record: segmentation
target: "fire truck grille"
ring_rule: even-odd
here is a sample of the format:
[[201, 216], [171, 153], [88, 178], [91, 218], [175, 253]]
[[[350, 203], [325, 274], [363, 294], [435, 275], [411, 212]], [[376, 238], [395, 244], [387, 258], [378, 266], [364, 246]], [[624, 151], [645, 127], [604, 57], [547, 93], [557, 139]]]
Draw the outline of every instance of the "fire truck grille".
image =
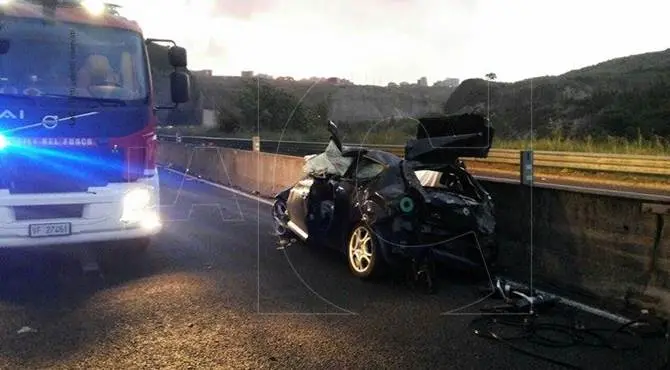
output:
[[124, 175], [130, 171], [124, 160], [124, 155], [122, 151], [113, 152], [108, 149], [102, 150], [98, 149], [88, 150], [56, 150], [38, 154], [30, 153], [30, 155], [13, 153], [0, 156], [0, 188], [9, 190], [11, 194], [59, 193], [78, 192], [85, 192], [91, 187], [105, 186], [110, 183], [127, 181]]
[[42, 220], [47, 219], [77, 218], [81, 218], [83, 214], [84, 204], [60, 204], [58, 205], [21, 206], [14, 206], [13, 209], [16, 221]]

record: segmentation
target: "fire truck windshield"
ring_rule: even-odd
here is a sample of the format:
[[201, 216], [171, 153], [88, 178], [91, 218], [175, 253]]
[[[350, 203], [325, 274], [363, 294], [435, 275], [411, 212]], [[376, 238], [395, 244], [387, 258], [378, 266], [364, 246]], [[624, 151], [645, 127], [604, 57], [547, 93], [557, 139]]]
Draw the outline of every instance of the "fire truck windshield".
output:
[[0, 95], [25, 95], [37, 97], [41, 95], [67, 95], [100, 99], [109, 99], [140, 102], [148, 98], [148, 83], [147, 62], [142, 36], [136, 32], [113, 28], [70, 23], [44, 21], [40, 19], [7, 17], [3, 17], [0, 32]]

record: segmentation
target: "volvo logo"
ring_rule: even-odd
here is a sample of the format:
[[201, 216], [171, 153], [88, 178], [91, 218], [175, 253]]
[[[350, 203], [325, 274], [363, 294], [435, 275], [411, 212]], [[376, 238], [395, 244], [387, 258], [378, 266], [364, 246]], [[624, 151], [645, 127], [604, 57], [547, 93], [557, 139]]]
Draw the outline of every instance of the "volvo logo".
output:
[[53, 129], [57, 127], [58, 125], [59, 120], [58, 116], [54, 115], [46, 115], [42, 120], [42, 126], [47, 129]]

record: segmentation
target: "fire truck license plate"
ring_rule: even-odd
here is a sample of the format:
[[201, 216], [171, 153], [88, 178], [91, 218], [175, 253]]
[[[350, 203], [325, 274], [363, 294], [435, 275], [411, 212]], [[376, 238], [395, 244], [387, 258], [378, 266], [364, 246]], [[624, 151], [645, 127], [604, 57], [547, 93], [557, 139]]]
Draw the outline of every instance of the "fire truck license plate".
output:
[[30, 237], [41, 237], [58, 236], [71, 235], [71, 223], [50, 223], [48, 224], [35, 224], [29, 225], [29, 233]]

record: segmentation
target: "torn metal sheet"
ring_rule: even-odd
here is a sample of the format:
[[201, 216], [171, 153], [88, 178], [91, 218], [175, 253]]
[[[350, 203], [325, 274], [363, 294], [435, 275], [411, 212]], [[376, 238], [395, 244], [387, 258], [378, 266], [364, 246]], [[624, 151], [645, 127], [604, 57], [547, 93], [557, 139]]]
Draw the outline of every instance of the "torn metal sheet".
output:
[[306, 156], [306, 163], [303, 168], [303, 172], [309, 176], [314, 177], [324, 177], [331, 175], [343, 176], [346, 171], [352, 163], [353, 158], [346, 158], [342, 156], [342, 153], [335, 143], [331, 141], [323, 153], [313, 156]]

